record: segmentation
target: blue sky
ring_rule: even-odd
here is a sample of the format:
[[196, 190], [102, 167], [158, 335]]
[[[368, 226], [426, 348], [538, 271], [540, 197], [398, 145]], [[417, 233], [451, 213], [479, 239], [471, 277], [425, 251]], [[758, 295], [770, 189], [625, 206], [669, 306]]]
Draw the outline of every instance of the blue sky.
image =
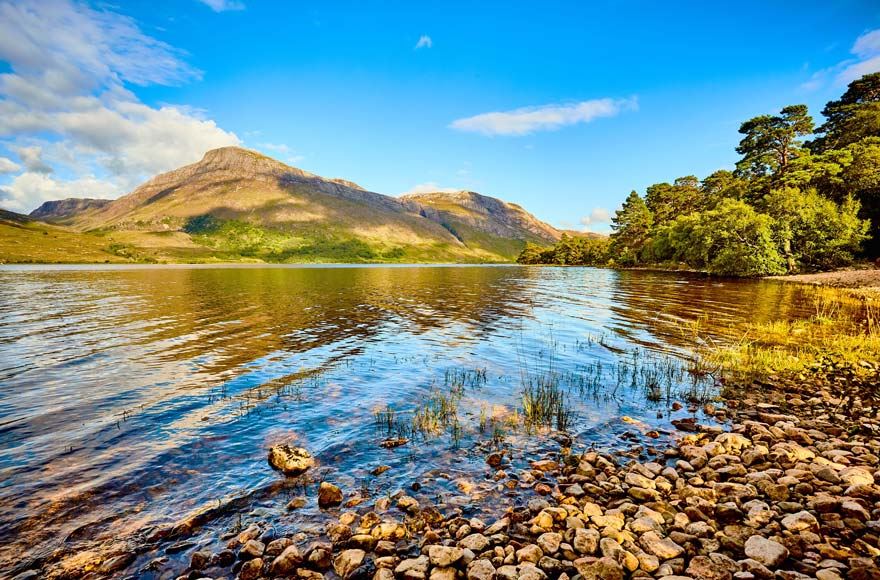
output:
[[[617, 207], [629, 191], [687, 174], [704, 175], [736, 162], [737, 127], [744, 119], [795, 103], [807, 103], [816, 118], [825, 102], [840, 95], [852, 74], [880, 69], [880, 7], [875, 1], [795, 2], [592, 2], [499, 3], [187, 1], [157, 1], [91, 6], [52, 0], [34, 10], [34, 3], [0, 2], [8, 22], [26, 18], [38, 59], [0, 41], [0, 71], [46, 86], [45, 70], [86, 70], [98, 79], [63, 88], [101, 103], [88, 109], [89, 118], [110, 112], [124, 117], [127, 135], [108, 135], [81, 112], [61, 111], [64, 129], [25, 123], [0, 128], [0, 156], [19, 168], [0, 177], [0, 204], [21, 211], [54, 194], [116, 196], [151, 172], [192, 161], [205, 147], [233, 140], [324, 176], [348, 178], [371, 190], [395, 195], [416, 189], [470, 189], [516, 202], [554, 225], [605, 230], [605, 214]], [[49, 25], [56, 17], [70, 23], [84, 45], [107, 45], [85, 59], [75, 39], [56, 40]], [[30, 94], [0, 85], [0, 114], [5, 99], [34, 114]], [[171, 143], [164, 152], [149, 152], [149, 140]], [[109, 39], [99, 37], [108, 24], [121, 32]], [[38, 175], [31, 155], [53, 170]], [[42, 39], [38, 23], [47, 23]]]

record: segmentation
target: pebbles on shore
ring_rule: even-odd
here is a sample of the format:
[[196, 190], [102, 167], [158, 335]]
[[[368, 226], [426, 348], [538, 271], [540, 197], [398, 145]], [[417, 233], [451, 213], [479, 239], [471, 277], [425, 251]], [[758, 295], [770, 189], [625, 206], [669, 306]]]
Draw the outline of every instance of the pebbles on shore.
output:
[[[875, 382], [837, 381], [832, 373], [820, 380], [776, 380], [772, 389], [753, 386], [743, 395], [729, 398], [724, 409], [705, 408], [706, 424], [691, 420], [676, 443], [650, 461], [592, 451], [573, 455], [567, 448], [532, 460], [527, 469], [518, 471], [501, 456], [488, 456], [486, 479], [516, 482], [510, 489], [522, 494], [522, 506], [508, 511], [492, 522], [466, 518], [454, 507], [445, 515], [425, 500], [400, 494], [391, 504], [386, 497], [338, 514], [319, 537], [273, 538], [256, 524], [236, 535], [221, 553], [193, 548], [189, 569], [178, 579], [217, 578], [276, 578], [366, 580], [553, 580], [651, 578], [670, 580], [831, 580], [880, 578], [880, 398]], [[340, 488], [324, 481], [317, 492], [321, 508], [340, 505], [344, 497]], [[710, 415], [728, 418], [730, 431], [720, 432]]]

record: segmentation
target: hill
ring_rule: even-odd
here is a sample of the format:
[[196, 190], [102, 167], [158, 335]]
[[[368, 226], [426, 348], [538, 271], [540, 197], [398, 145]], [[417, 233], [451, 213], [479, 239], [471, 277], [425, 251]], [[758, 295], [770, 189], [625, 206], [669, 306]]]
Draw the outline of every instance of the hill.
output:
[[126, 262], [131, 260], [131, 256], [125, 255], [124, 248], [115, 244], [112, 238], [79, 232], [33, 219], [29, 216], [7, 211], [0, 209], [0, 263], [85, 263]]
[[88, 211], [103, 207], [113, 200], [102, 199], [80, 198], [66, 198], [68, 199], [49, 201], [45, 202], [39, 207], [27, 215], [34, 219], [48, 222], [61, 223]]
[[501, 255], [515, 257], [527, 242], [543, 244], [552, 243], [559, 239], [560, 232], [527, 212], [521, 206], [469, 191], [412, 194], [401, 197], [403, 201], [426, 217], [441, 224], [464, 244], [476, 246]]
[[136, 260], [182, 262], [232, 261], [301, 262], [496, 262], [513, 260], [526, 241], [556, 239], [558, 232], [513, 204], [467, 191], [440, 204], [440, 197], [416, 196], [400, 199], [371, 192], [347, 180], [326, 178], [289, 166], [262, 154], [238, 147], [227, 147], [207, 152], [201, 161], [157, 176], [117, 200], [63, 201], [46, 203], [32, 214], [70, 227], [64, 231], [111, 240], [115, 249]]

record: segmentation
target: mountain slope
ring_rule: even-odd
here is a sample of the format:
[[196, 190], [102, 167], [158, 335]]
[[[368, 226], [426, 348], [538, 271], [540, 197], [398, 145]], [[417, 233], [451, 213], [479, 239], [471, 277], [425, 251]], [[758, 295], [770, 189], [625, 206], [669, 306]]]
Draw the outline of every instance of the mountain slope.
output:
[[32, 218], [43, 221], [55, 223], [61, 223], [68, 221], [82, 214], [105, 206], [113, 200], [102, 199], [80, 198], [66, 198], [68, 199], [49, 201], [45, 202], [39, 207], [28, 215]]
[[129, 257], [125, 255], [123, 247], [115, 245], [111, 238], [73, 231], [67, 228], [58, 226], [35, 220], [28, 216], [0, 209], [0, 263], [96, 263], [129, 261]]
[[324, 178], [287, 165], [252, 151], [233, 146], [207, 152], [201, 161], [155, 177], [128, 194], [108, 203], [51, 202], [34, 212], [91, 235], [101, 235], [113, 240], [114, 247], [138, 260], [191, 262], [214, 261], [322, 262], [488, 262], [511, 261], [525, 242], [537, 238], [545, 241], [559, 235], [551, 227], [536, 220], [517, 206], [476, 194], [450, 203], [456, 207], [439, 207], [437, 200], [426, 197], [399, 199], [366, 190], [347, 180]]
[[507, 256], [516, 256], [527, 242], [542, 244], [555, 243], [562, 233], [536, 218], [518, 205], [469, 191], [410, 194], [400, 198], [406, 203], [420, 210], [421, 214], [443, 225], [460, 240], [467, 245]]

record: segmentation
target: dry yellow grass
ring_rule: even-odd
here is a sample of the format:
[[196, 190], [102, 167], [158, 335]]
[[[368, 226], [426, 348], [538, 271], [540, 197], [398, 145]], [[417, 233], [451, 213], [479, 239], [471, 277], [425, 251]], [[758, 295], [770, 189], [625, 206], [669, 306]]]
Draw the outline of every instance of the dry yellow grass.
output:
[[748, 378], [759, 378], [781, 373], [803, 373], [830, 361], [858, 369], [862, 361], [874, 362], [880, 359], [880, 295], [870, 290], [830, 288], [819, 287], [812, 292], [813, 314], [808, 319], [782, 320], [750, 324], [740, 339], [732, 344], [711, 344], [701, 352], [702, 363], [709, 368], [716, 368], [729, 375]]

